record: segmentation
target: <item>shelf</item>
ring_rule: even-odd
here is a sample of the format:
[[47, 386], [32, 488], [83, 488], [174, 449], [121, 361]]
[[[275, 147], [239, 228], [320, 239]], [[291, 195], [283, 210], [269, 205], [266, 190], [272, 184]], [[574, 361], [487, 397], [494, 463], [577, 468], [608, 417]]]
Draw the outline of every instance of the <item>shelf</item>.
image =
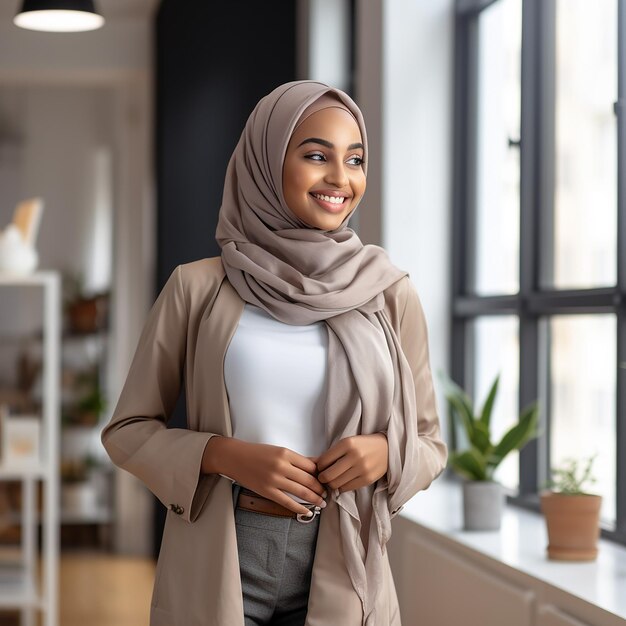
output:
[[62, 511], [61, 513], [60, 520], [62, 524], [108, 524], [113, 522], [113, 516], [111, 510], [104, 506], [100, 506], [88, 513], [83, 513], [67, 511]]
[[51, 478], [44, 464], [42, 463], [37, 465], [20, 467], [18, 466], [8, 466], [0, 463], [0, 480], [21, 480], [25, 478], [47, 479]]
[[[0, 480], [21, 480], [27, 478], [46, 479], [50, 478], [47, 471], [46, 465], [43, 462], [37, 465], [20, 467], [18, 466], [7, 466], [0, 463]], [[94, 472], [100, 474], [109, 474], [114, 473], [114, 468], [103, 464]], [[64, 481], [60, 481], [61, 486]]]
[[[60, 540], [59, 515], [60, 434], [61, 352], [62, 309], [61, 302], [61, 275], [59, 271], [49, 270], [40, 270], [25, 276], [19, 276], [0, 273], [0, 286], [43, 286], [42, 312], [43, 316], [43, 326], [40, 330], [42, 355], [41, 383], [42, 423], [41, 451], [37, 462], [21, 467], [14, 463], [0, 462], [0, 480], [23, 480], [20, 516], [21, 536], [20, 546], [23, 551], [23, 564], [0, 563], [0, 608], [25, 608], [27, 619], [34, 608], [43, 611], [41, 626], [58, 626], [59, 622], [59, 558]], [[38, 553], [36, 516], [41, 519], [42, 546], [41, 590], [38, 589], [37, 560]], [[33, 479], [43, 479], [46, 492], [38, 514], [37, 489]], [[2, 293], [3, 300], [12, 294]], [[23, 346], [23, 336], [19, 336], [20, 341]]]
[[[113, 523], [114, 519], [113, 515], [110, 509], [104, 506], [99, 506], [92, 511], [86, 513], [67, 511], [61, 511], [59, 520], [61, 524], [73, 525], [84, 524], [108, 524]], [[16, 525], [21, 523], [21, 511], [11, 511], [8, 515], [8, 519], [11, 523]], [[41, 523], [41, 513], [35, 512], [35, 523]], [[0, 563], [2, 563], [2, 559], [0, 554]]]
[[0, 285], [15, 286], [41, 286], [46, 285], [56, 280], [60, 282], [59, 273], [55, 270], [39, 270], [37, 271], [25, 276], [12, 274], [4, 272], [0, 272]]
[[0, 608], [5, 608], [24, 607], [28, 606], [38, 608], [43, 608], [44, 601], [38, 594], [36, 586], [29, 580], [25, 566], [17, 564], [13, 565], [0, 563]]
[[[93, 332], [77, 333], [66, 330], [62, 332], [60, 338], [62, 342], [84, 341], [88, 339], [102, 342], [107, 341], [111, 338], [111, 334], [109, 328], [104, 328]], [[41, 329], [33, 332], [25, 332], [20, 335], [4, 333], [0, 334], [0, 345], [13, 344], [22, 344], [31, 341], [40, 342], [44, 339]]]

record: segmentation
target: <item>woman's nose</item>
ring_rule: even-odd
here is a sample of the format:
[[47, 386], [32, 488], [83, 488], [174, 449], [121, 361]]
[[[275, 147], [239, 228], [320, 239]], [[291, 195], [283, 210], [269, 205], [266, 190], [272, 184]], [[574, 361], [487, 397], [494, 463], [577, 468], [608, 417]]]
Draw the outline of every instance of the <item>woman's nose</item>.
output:
[[331, 183], [340, 188], [347, 186], [349, 182], [349, 178], [342, 162], [331, 165], [325, 177], [326, 182]]

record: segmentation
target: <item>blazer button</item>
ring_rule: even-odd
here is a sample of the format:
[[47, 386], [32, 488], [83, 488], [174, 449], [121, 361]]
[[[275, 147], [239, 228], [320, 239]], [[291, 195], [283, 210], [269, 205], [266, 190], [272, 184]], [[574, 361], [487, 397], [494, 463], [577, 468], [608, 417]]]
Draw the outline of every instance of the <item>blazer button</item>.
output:
[[180, 515], [184, 512], [184, 508], [177, 504], [173, 503], [172, 502], [169, 506], [170, 510], [171, 510], [175, 513]]

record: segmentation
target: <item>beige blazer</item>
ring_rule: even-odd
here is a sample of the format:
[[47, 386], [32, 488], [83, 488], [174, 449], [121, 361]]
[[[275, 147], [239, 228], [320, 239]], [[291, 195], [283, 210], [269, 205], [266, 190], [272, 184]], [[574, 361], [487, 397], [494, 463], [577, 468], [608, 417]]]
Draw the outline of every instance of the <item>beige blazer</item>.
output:
[[[232, 482], [218, 474], [200, 474], [204, 448], [213, 435], [233, 436], [222, 366], [227, 347], [236, 329], [245, 304], [228, 281], [219, 256], [177, 266], [154, 303], [141, 334], [128, 375], [110, 422], [101, 431], [101, 441], [114, 464], [138, 477], [168, 509], [156, 570], [150, 613], [150, 626], [244, 626], [243, 604], [232, 497]], [[429, 363], [426, 321], [415, 289], [407, 275], [385, 291], [386, 307], [413, 372], [420, 413], [417, 426], [421, 441], [422, 462], [415, 483], [415, 492], [427, 488], [446, 466], [447, 448], [441, 438]], [[337, 505], [331, 499], [321, 515], [305, 626], [361, 626], [363, 617], [360, 600], [354, 591], [342, 558]], [[385, 550], [385, 581], [376, 604], [375, 626], [399, 626], [401, 622], [394, 583]], [[188, 429], [166, 427], [180, 392], [184, 373]]]

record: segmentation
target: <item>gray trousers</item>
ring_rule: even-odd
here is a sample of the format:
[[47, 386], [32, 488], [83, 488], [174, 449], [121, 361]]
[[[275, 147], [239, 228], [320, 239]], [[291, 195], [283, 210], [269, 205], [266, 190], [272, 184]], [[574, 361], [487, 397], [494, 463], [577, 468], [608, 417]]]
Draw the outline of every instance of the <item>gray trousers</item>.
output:
[[306, 618], [311, 576], [318, 532], [320, 515], [316, 516], [311, 523], [303, 523], [294, 518], [274, 516], [235, 507], [241, 486], [233, 482], [233, 499], [244, 608], [245, 626], [303, 626]]

